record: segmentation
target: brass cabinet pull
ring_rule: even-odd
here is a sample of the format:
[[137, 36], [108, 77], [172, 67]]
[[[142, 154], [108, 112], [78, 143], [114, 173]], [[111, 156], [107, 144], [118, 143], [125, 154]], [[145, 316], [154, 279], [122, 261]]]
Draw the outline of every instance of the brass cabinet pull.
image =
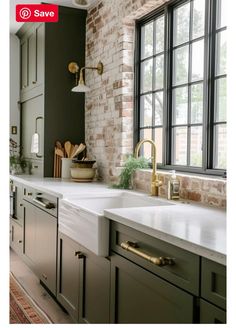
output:
[[38, 82], [36, 81], [32, 81], [32, 84], [36, 84]]
[[85, 257], [84, 254], [80, 251], [76, 251], [74, 255], [78, 257], [80, 259]]
[[172, 265], [174, 264], [174, 260], [173, 258], [160, 256], [161, 257], [154, 257], [147, 254], [140, 250], [138, 250], [139, 247], [137, 243], [129, 241], [128, 241], [120, 243], [122, 244], [119, 245], [124, 249], [131, 252], [152, 263], [159, 266]]

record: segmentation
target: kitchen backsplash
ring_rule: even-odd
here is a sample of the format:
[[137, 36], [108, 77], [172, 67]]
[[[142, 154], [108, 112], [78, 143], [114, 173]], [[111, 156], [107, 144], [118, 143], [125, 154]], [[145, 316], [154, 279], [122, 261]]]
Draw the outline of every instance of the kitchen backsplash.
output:
[[[190, 200], [202, 203], [208, 205], [215, 206], [221, 208], [226, 208], [226, 180], [222, 178], [215, 178], [191, 175], [183, 174], [177, 174], [177, 178], [179, 179], [180, 183], [180, 197], [183, 199]], [[133, 181], [133, 185], [134, 189], [146, 192], [150, 192], [151, 176], [152, 171], [148, 170], [140, 170], [135, 173]], [[161, 171], [158, 174], [159, 178], [163, 183], [159, 190], [160, 190], [160, 196], [167, 198], [167, 187], [168, 181], [170, 177], [170, 173]]]

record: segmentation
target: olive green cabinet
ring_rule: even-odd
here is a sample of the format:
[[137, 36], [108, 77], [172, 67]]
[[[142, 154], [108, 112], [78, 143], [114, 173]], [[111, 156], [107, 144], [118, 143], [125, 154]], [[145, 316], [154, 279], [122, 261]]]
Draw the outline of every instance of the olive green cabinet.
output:
[[21, 97], [32, 89], [40, 86], [43, 82], [43, 78], [42, 74], [44, 66], [44, 56], [43, 58], [44, 50], [44, 46], [43, 42], [44, 34], [44, 24], [36, 23], [32, 25], [27, 25], [26, 31], [21, 39], [20, 46], [21, 52], [20, 50], [21, 66]]
[[205, 258], [202, 258], [201, 283], [201, 288], [200, 311], [200, 323], [226, 323], [226, 267], [223, 265], [217, 263]]
[[[33, 164], [33, 174], [48, 177], [53, 176], [53, 167], [54, 149], [56, 140], [64, 141], [69, 140], [73, 143], [77, 144], [84, 141], [84, 94], [71, 92], [71, 90], [75, 85], [75, 75], [68, 72], [68, 64], [72, 61], [76, 61], [80, 67], [85, 66], [85, 51], [86, 11], [77, 9], [61, 7], [60, 5], [59, 10], [59, 14], [60, 20], [56, 23], [25, 23], [17, 34], [20, 38], [21, 46], [21, 135], [21, 141], [24, 157], [31, 160]], [[37, 154], [31, 154], [31, 146], [32, 136], [35, 132], [39, 132], [39, 150]]]
[[23, 253], [23, 227], [13, 219], [10, 219], [10, 245], [11, 247], [17, 254], [22, 255]]
[[24, 235], [23, 258], [24, 260], [35, 273], [39, 278], [44, 285], [56, 296], [56, 275], [57, 265], [56, 267], [57, 259], [57, 220], [54, 216], [50, 215], [27, 201], [25, 201], [24, 230]]
[[35, 206], [27, 202], [26, 201], [24, 205], [25, 209], [24, 222], [24, 242], [23, 251], [24, 259], [31, 269], [36, 273], [36, 239], [37, 219], [35, 211]]
[[108, 259], [96, 256], [80, 245], [62, 233], [58, 232], [58, 273], [57, 296], [58, 300], [68, 312], [75, 322], [86, 323], [109, 323], [110, 285], [110, 262]]
[[194, 297], [144, 269], [118, 255], [113, 254], [111, 260], [112, 278], [111, 291], [112, 301], [111, 312], [112, 323], [193, 323]]
[[85, 323], [95, 324], [109, 323], [110, 298], [110, 261], [106, 258], [97, 256], [86, 249], [80, 245], [79, 249], [81, 252], [80, 256], [81, 260], [80, 271], [80, 288], [79, 311], [79, 323]]
[[36, 268], [37, 274], [39, 278], [48, 289], [56, 296], [56, 272], [57, 268], [56, 264], [57, 254], [57, 218], [41, 210], [36, 207], [35, 213], [37, 222], [36, 223], [36, 234], [35, 238], [36, 254]]
[[202, 299], [200, 301], [200, 323], [205, 324], [220, 324], [218, 323], [225, 324], [226, 322], [226, 311], [225, 311], [214, 305]]
[[78, 244], [74, 241], [58, 231], [58, 270], [57, 293], [57, 298], [58, 300], [68, 312], [75, 322], [78, 322], [79, 308], [79, 269], [81, 262], [79, 257], [79, 253]]

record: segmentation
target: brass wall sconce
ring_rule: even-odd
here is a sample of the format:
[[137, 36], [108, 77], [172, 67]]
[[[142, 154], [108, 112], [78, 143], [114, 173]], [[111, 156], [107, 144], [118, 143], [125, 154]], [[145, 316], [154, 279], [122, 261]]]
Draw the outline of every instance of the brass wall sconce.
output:
[[68, 66], [69, 71], [74, 74], [75, 74], [76, 80], [76, 86], [72, 88], [72, 90], [70, 91], [77, 92], [86, 92], [90, 91], [90, 89], [85, 83], [83, 75], [83, 72], [87, 69], [97, 70], [98, 75], [102, 75], [103, 71], [103, 65], [101, 61], [100, 60], [97, 66], [98, 67], [82, 67], [80, 70], [80, 77], [78, 82], [78, 79], [79, 67], [77, 63], [73, 62], [71, 62]]

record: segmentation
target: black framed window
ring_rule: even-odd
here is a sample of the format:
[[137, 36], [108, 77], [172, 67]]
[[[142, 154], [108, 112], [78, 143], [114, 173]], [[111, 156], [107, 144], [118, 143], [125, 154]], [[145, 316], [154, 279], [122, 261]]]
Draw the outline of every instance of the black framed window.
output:
[[[173, 1], [137, 23], [137, 39], [136, 100], [137, 109], [135, 142], [146, 137], [155, 141], [157, 148], [158, 167], [167, 168], [175, 168], [179, 170], [203, 173], [222, 174], [226, 169], [226, 20], [226, 0], [186, 0], [184, 1]], [[151, 157], [151, 149], [149, 144], [144, 144], [143, 153], [144, 157]]]

